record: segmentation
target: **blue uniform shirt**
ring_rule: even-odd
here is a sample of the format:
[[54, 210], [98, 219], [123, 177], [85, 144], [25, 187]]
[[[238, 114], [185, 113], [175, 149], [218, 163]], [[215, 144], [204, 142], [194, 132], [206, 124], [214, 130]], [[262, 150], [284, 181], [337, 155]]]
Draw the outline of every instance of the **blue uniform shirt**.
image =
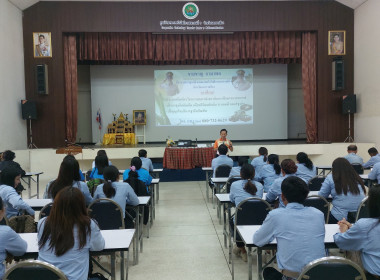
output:
[[363, 164], [363, 168], [366, 168], [373, 167], [375, 164], [380, 162], [380, 154], [378, 154], [376, 155], [371, 157], [367, 162]]
[[354, 195], [349, 192], [345, 196], [344, 193], [338, 195], [335, 189], [335, 185], [331, 174], [329, 174], [324, 181], [318, 194], [326, 198], [331, 194], [332, 198], [332, 204], [333, 206], [331, 210], [331, 214], [339, 221], [343, 218], [347, 218], [348, 212], [356, 212], [361, 202], [365, 196], [361, 186], [358, 183], [358, 187], [360, 191], [360, 195]]
[[297, 203], [290, 203], [284, 208], [280, 208], [270, 211], [263, 224], [253, 237], [253, 243], [258, 246], [262, 246], [269, 243], [275, 238], [277, 239], [277, 263], [280, 270], [284, 269], [300, 273], [305, 265], [312, 261], [325, 256], [325, 248], [324, 244], [325, 230], [324, 216], [322, 212], [315, 208], [311, 207], [305, 207], [301, 204]]
[[[93, 200], [93, 199], [90, 193], [87, 185], [85, 182], [77, 181], [73, 181], [72, 186], [77, 188], [80, 189], [83, 194], [85, 198], [86, 205], [89, 205]], [[50, 186], [53, 181], [50, 181], [46, 186], [46, 188], [43, 197], [45, 199], [51, 198], [48, 191]]]
[[355, 251], [361, 251], [361, 259], [365, 270], [372, 274], [380, 276], [380, 244], [379, 240], [380, 232], [380, 227], [379, 218], [361, 218], [348, 230], [344, 233], [336, 233], [334, 236], [334, 241], [338, 247], [344, 250]]
[[266, 196], [266, 200], [270, 203], [274, 202], [278, 197], [280, 202], [279, 207], [285, 207], [285, 206], [282, 200], [281, 195], [282, 191], [281, 190], [281, 185], [284, 179], [285, 179], [290, 176], [295, 176], [295, 174], [285, 174], [285, 176], [282, 176], [276, 179], [270, 187]]
[[[75, 225], [73, 230], [74, 238], [74, 246], [63, 255], [58, 257], [52, 249], [49, 249], [49, 239], [39, 251], [38, 260], [47, 262], [59, 268], [66, 275], [69, 280], [74, 280], [87, 279], [89, 267], [89, 251], [99, 251], [104, 250], [105, 242], [96, 223], [91, 219], [91, 235], [87, 236], [87, 240], [86, 244], [83, 248], [79, 249], [79, 240], [77, 227]], [[38, 223], [38, 231], [37, 235], [39, 241], [42, 235], [46, 218], [42, 218]]]
[[228, 165], [232, 167], [233, 167], [233, 160], [226, 155], [219, 155], [218, 157], [213, 159], [212, 161], [213, 177], [215, 177], [215, 171], [218, 166], [223, 165]]
[[231, 171], [230, 172], [229, 177], [235, 177], [233, 176], [237, 177], [235, 176], [239, 177], [240, 176], [241, 166], [235, 166], [237, 167], [232, 167]]
[[8, 226], [2, 225], [0, 225], [0, 241], [1, 239], [0, 246], [0, 278], [1, 280], [5, 272], [5, 270], [4, 261], [6, 257], [6, 253], [8, 252], [14, 256], [19, 256], [23, 255], [26, 251], [27, 247], [27, 243], [14, 231]]
[[272, 164], [267, 164], [262, 166], [260, 173], [256, 176], [255, 177], [256, 180], [265, 182], [264, 183], [264, 191], [267, 192], [275, 180], [281, 176], [282, 176], [281, 173], [277, 175], [274, 169], [274, 165]]
[[316, 176], [316, 167], [313, 165], [312, 169], [307, 168], [304, 163], [297, 163], [297, 171], [295, 175], [300, 178], [304, 180], [306, 183], [309, 182], [310, 179]]
[[6, 208], [6, 215], [7, 219], [8, 219], [14, 216], [17, 216], [20, 210], [24, 210], [28, 213], [26, 214], [34, 215], [35, 213], [33, 209], [26, 203], [23, 201], [21, 197], [16, 191], [13, 187], [6, 185], [1, 185], [0, 188], [0, 196], [2, 199]]
[[153, 165], [151, 159], [144, 157], [140, 157], [140, 158], [142, 162], [142, 168], [143, 168], [149, 171], [149, 172], [153, 172]]
[[[136, 170], [136, 171], [138, 175], [138, 179], [144, 182], [146, 186], [149, 186], [151, 183], [153, 178], [151, 176], [148, 171], [142, 168], [138, 169], [140, 170]], [[123, 181], [127, 180], [129, 177], [129, 172], [132, 170], [128, 169], [124, 171], [123, 176]]]
[[[122, 182], [112, 182], [112, 185], [115, 190], [115, 196], [111, 198], [110, 199], [116, 202], [122, 209], [124, 216], [126, 205], [126, 204], [130, 205], [135, 206], [139, 204], [139, 200], [137, 196], [132, 188], [128, 183]], [[100, 184], [102, 185], [98, 185], [94, 194], [94, 199], [107, 198], [105, 194], [104, 193], [103, 188], [104, 184]]]
[[368, 178], [371, 180], [377, 180], [378, 184], [380, 181], [380, 163], [376, 163], [373, 167], [370, 173], [368, 174]]
[[252, 183], [256, 186], [257, 190], [256, 195], [253, 195], [244, 190], [244, 187], [248, 180], [238, 180], [240, 181], [232, 182], [229, 197], [230, 199], [236, 206], [240, 204], [240, 202], [251, 197], [253, 197], [262, 198], [263, 194], [263, 188], [262, 184], [256, 181], [252, 181]]
[[91, 173], [89, 177], [91, 178], [89, 179], [100, 179], [104, 180], [104, 178], [103, 174], [98, 174], [98, 170], [95, 166], [95, 168], [93, 168]]
[[268, 162], [264, 161], [264, 155], [261, 155], [255, 158], [251, 161], [251, 165], [255, 168], [255, 180], [257, 180], [261, 171], [262, 167], [266, 165], [267, 163]]
[[351, 164], [363, 164], [363, 159], [355, 153], [350, 153], [343, 158], [347, 159], [350, 163]]

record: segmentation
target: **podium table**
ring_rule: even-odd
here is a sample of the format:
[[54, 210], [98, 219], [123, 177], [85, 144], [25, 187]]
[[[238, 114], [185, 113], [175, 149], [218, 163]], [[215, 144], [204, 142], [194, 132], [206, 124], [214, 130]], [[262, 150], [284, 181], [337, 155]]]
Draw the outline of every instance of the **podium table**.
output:
[[165, 150], [163, 160], [163, 167], [169, 169], [192, 169], [196, 167], [202, 167], [211, 166], [211, 162], [214, 157], [215, 153], [213, 147], [197, 148], [199, 147], [167, 147]]

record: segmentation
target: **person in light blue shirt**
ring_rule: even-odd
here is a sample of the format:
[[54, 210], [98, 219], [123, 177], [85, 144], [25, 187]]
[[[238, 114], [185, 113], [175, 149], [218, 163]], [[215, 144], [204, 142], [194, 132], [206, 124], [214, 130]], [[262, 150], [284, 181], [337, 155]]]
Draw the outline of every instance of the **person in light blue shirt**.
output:
[[89, 267], [89, 251], [100, 251], [104, 249], [105, 243], [98, 226], [88, 215], [84, 197], [80, 190], [69, 186], [59, 191], [55, 199], [49, 216], [40, 220], [37, 226], [37, 233], [39, 249], [38, 259], [49, 263], [57, 267], [66, 275], [69, 280], [87, 279]]
[[255, 179], [258, 181], [263, 181], [264, 183], [264, 191], [267, 192], [272, 184], [277, 179], [282, 175], [281, 172], [281, 168], [279, 164], [279, 159], [278, 155], [274, 154], [270, 154], [268, 157], [268, 164], [262, 166], [260, 173], [261, 174], [255, 175]]
[[379, 240], [380, 232], [380, 186], [373, 186], [369, 191], [368, 204], [369, 214], [369, 218], [360, 218], [355, 224], [351, 224], [344, 219], [338, 222], [340, 233], [336, 233], [334, 236], [334, 241], [338, 247], [344, 250], [356, 251], [360, 251], [363, 266], [366, 272], [366, 276], [368, 280], [380, 279], [380, 244]]
[[[134, 157], [131, 161], [131, 168], [136, 167], [134, 168], [138, 175], [138, 179], [144, 182], [146, 186], [149, 186], [151, 184], [152, 180], [153, 179], [148, 170], [142, 168], [142, 162], [140, 158], [138, 157]], [[129, 177], [129, 172], [132, 170], [128, 169], [124, 171], [123, 176], [123, 181], [125, 182]]]
[[[253, 180], [255, 173], [253, 166], [247, 163], [241, 167], [240, 177], [244, 180], [240, 180], [232, 183], [229, 196], [231, 202], [237, 206], [244, 200], [253, 197], [262, 198], [263, 194], [263, 188], [262, 184]], [[247, 254], [243, 241], [238, 233], [236, 237], [237, 242], [236, 243], [237, 247], [234, 248], [233, 251], [237, 256], [241, 256], [244, 261], [247, 261]], [[233, 218], [230, 222], [232, 229], [234, 225]]]
[[227, 165], [231, 167], [232, 169], [233, 165], [233, 160], [227, 156], [228, 149], [226, 145], [222, 144], [218, 147], [219, 156], [213, 159], [212, 162], [212, 166], [211, 166], [213, 170], [213, 177], [215, 177], [215, 172], [217, 167], [221, 165]]
[[289, 177], [294, 176], [297, 170], [297, 167], [294, 161], [290, 159], [284, 159], [281, 163], [281, 170], [282, 176], [276, 179], [270, 187], [267, 194], [266, 199], [269, 203], [274, 203], [275, 200], [279, 198], [279, 207], [285, 207], [284, 202], [283, 204], [281, 193], [282, 193], [281, 188], [282, 181]]
[[324, 181], [318, 194], [326, 198], [330, 195], [332, 196], [332, 207], [329, 218], [329, 223], [333, 225], [344, 218], [347, 219], [348, 212], [353, 212], [357, 211], [358, 207], [365, 196], [366, 191], [362, 180], [358, 174], [355, 171], [349, 162], [344, 158], [336, 158], [332, 165], [332, 174], [329, 174]]
[[147, 151], [144, 149], [140, 149], [138, 153], [138, 155], [140, 158], [142, 162], [142, 168], [143, 168], [149, 171], [149, 172], [153, 172], [153, 165], [151, 159], [147, 158]]
[[95, 169], [94, 167], [89, 177], [91, 178], [89, 179], [100, 179], [104, 180], [103, 171], [105, 167], [109, 166], [109, 164], [108, 157], [104, 155], [97, 155], [95, 159]]
[[[0, 246], [0, 279], [2, 279], [5, 272], [5, 267], [4, 262], [8, 252], [14, 256], [19, 256], [23, 255], [26, 251], [27, 247], [27, 243], [12, 229], [8, 226], [4, 225], [0, 225], [0, 241], [1, 239]], [[3, 202], [0, 196], [0, 221], [4, 219], [5, 214], [5, 210]]]
[[378, 184], [380, 181], [380, 163], [376, 163], [373, 167], [371, 171], [368, 175], [368, 179], [373, 180], [377, 180]]
[[[305, 207], [303, 204], [308, 195], [309, 191], [305, 182], [297, 176], [291, 176], [283, 180], [281, 187], [282, 194], [281, 195], [285, 208], [280, 208], [270, 211], [262, 225], [253, 237], [253, 243], [258, 246], [263, 246], [269, 243], [276, 238], [277, 244], [277, 264], [279, 269], [285, 277], [285, 279], [291, 279], [296, 278], [306, 264], [317, 259], [325, 256], [325, 248], [324, 244], [325, 230], [324, 216], [321, 211], [313, 207]], [[278, 280], [282, 277], [281, 273], [272, 268], [266, 268], [263, 273], [264, 279], [268, 279], [268, 275], [273, 274], [279, 274]]]
[[373, 147], [368, 150], [368, 154], [369, 154], [371, 158], [365, 163], [363, 164], [363, 168], [369, 168], [374, 166], [375, 164], [380, 162], [380, 155], [377, 150], [377, 149]]
[[310, 179], [316, 176], [316, 168], [313, 164], [313, 163], [309, 158], [307, 154], [303, 152], [299, 152], [296, 157], [298, 163], [296, 164], [298, 168], [297, 169], [296, 176], [299, 177], [305, 181], [306, 183], [310, 181]]
[[1, 173], [0, 178], [1, 183], [0, 188], [0, 195], [6, 208], [6, 214], [7, 220], [14, 216], [16, 216], [21, 212], [19, 211], [24, 211], [28, 214], [34, 216], [35, 212], [27, 203], [25, 203], [21, 197], [16, 191], [15, 187], [20, 184], [21, 180], [21, 176], [20, 169], [15, 166], [11, 165], [4, 168]]
[[251, 161], [251, 165], [255, 168], [255, 180], [257, 180], [263, 166], [265, 166], [267, 163], [268, 150], [264, 147], [260, 147], [258, 151], [259, 155], [259, 156], [255, 158]]
[[85, 197], [86, 205], [89, 205], [93, 199], [89, 191], [87, 184], [81, 181], [80, 182], [79, 168], [79, 164], [77, 160], [71, 155], [67, 155], [63, 160], [60, 166], [59, 173], [57, 179], [52, 181], [47, 184], [43, 197], [46, 199], [50, 198], [54, 199], [58, 192], [63, 188], [67, 186], [71, 186], [80, 189], [84, 196]]
[[126, 204], [130, 205], [135, 206], [139, 204], [139, 200], [137, 196], [131, 186], [127, 183], [123, 182], [119, 182], [119, 173], [118, 169], [114, 166], [109, 166], [104, 169], [104, 173], [105, 183], [98, 186], [94, 194], [94, 199], [104, 198], [108, 198], [116, 202], [122, 209], [124, 216], [125, 212]]
[[248, 163], [248, 159], [245, 157], [239, 157], [238, 162], [238, 166], [236, 166], [232, 167], [231, 171], [230, 172], [229, 177], [240, 177], [240, 174], [241, 168], [244, 164]]
[[356, 145], [349, 145], [347, 149], [348, 155], [347, 154], [344, 158], [348, 160], [350, 164], [363, 164], [363, 159], [359, 156], [357, 154], [357, 150], [358, 150]]

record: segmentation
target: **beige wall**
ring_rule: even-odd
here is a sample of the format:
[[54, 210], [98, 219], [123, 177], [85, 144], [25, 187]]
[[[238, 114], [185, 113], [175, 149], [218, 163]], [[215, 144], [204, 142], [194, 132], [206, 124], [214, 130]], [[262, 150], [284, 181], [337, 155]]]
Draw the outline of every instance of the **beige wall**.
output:
[[24, 59], [23, 48], [22, 11], [16, 7], [7, 0], [0, 0], [0, 38], [4, 39], [0, 45], [1, 62], [0, 63], [0, 110], [1, 114], [0, 137], [0, 151], [7, 149], [25, 149], [27, 146], [27, 141], [26, 122], [21, 117], [21, 107], [20, 103], [21, 99], [25, 99]]
[[355, 88], [354, 93], [357, 94], [357, 105], [358, 112], [355, 116], [355, 142], [375, 142], [377, 148], [380, 148], [380, 57], [380, 35], [379, 37], [380, 22], [378, 18], [380, 11], [380, 0], [368, 0], [355, 10], [355, 24], [354, 31], [355, 37], [354, 41], [355, 45], [354, 70], [354, 82]]

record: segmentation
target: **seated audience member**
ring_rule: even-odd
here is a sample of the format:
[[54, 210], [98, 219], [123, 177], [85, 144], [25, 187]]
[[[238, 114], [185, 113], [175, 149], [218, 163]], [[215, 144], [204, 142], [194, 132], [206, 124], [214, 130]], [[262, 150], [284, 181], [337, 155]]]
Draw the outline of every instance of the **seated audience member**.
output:
[[304, 207], [303, 203], [307, 197], [309, 192], [307, 185], [303, 180], [295, 176], [291, 176], [283, 180], [281, 187], [282, 194], [281, 195], [285, 208], [280, 208], [270, 211], [263, 224], [253, 236], [253, 242], [258, 246], [263, 246], [269, 243], [276, 238], [277, 242], [277, 264], [281, 273], [274, 268], [270, 267], [264, 269], [263, 273], [264, 279], [296, 279], [305, 265], [312, 261], [325, 256], [325, 250], [324, 241], [325, 233], [324, 216], [322, 212], [313, 207]]
[[20, 183], [21, 177], [20, 169], [15, 166], [11, 165], [6, 167], [1, 171], [0, 176], [0, 195], [6, 208], [6, 215], [7, 219], [18, 215], [21, 210], [25, 210], [27, 214], [34, 216], [35, 212], [28, 204], [24, 202], [20, 195], [16, 192], [15, 187]]
[[140, 149], [138, 153], [138, 155], [140, 158], [142, 162], [142, 168], [143, 168], [149, 171], [149, 172], [153, 172], [153, 165], [151, 159], [147, 158], [147, 151], [144, 149]]
[[79, 164], [77, 160], [72, 156], [68, 154], [63, 160], [60, 166], [59, 173], [57, 179], [52, 181], [47, 184], [44, 195], [44, 199], [51, 198], [54, 200], [58, 192], [63, 188], [67, 186], [72, 186], [72, 187], [80, 189], [84, 196], [85, 197], [86, 205], [89, 205], [93, 200], [86, 183], [80, 181], [79, 170]]
[[93, 168], [91, 173], [89, 177], [91, 178], [89, 179], [103, 179], [104, 181], [103, 171], [105, 167], [109, 166], [109, 162], [107, 156], [103, 155], [97, 155], [95, 159], [95, 168]]
[[230, 172], [229, 177], [239, 177], [240, 175], [241, 168], [244, 164], [248, 163], [248, 159], [245, 157], [239, 157], [238, 162], [238, 166], [236, 166], [232, 167], [231, 171]]
[[[254, 167], [246, 162], [241, 168], [240, 176], [243, 180], [236, 181], [231, 184], [231, 188], [229, 196], [231, 202], [235, 204], [236, 206], [240, 204], [243, 200], [253, 197], [262, 198], [263, 194], [263, 188], [262, 184], [253, 180], [255, 173]], [[234, 248], [233, 251], [236, 256], [241, 256], [244, 261], [247, 262], [247, 253], [243, 242], [240, 236], [236, 236], [237, 241], [236, 245], [238, 246]], [[231, 225], [232, 229], [234, 222], [231, 220]]]
[[[108, 159], [108, 157], [105, 150], [98, 150], [97, 155], [98, 156], [102, 155], [107, 157]], [[92, 163], [92, 169], [95, 168], [95, 159]], [[112, 165], [111, 161], [108, 161], [108, 166]]]
[[213, 177], [215, 177], [215, 172], [217, 167], [221, 165], [227, 165], [231, 166], [232, 169], [233, 165], [233, 160], [229, 157], [227, 155], [228, 149], [226, 145], [222, 144], [218, 147], [218, 150], [219, 156], [213, 159], [212, 161]]
[[270, 154], [268, 157], [268, 164], [262, 166], [260, 173], [261, 174], [255, 175], [256, 179], [256, 180], [265, 182], [264, 183], [264, 191], [267, 192], [274, 181], [275, 180], [281, 176], [281, 168], [279, 164], [279, 159], [278, 155], [274, 154]]
[[[138, 175], [138, 179], [144, 182], [146, 186], [149, 186], [151, 184], [152, 180], [153, 179], [148, 170], [142, 168], [142, 162], [140, 158], [138, 157], [134, 157], [131, 161], [131, 168], [135, 170], [133, 171], [136, 171]], [[124, 171], [123, 176], [123, 181], [125, 181], [127, 180], [129, 176], [129, 171], [130, 173], [131, 169], [128, 169]]]
[[[26, 172], [21, 168], [20, 164], [14, 161], [15, 157], [15, 153], [9, 150], [7, 150], [3, 152], [1, 156], [0, 167], [0, 173], [5, 167], [9, 166], [13, 166], [18, 169], [20, 170], [21, 177], [25, 176]], [[19, 194], [26, 189], [22, 186], [21, 181], [20, 182], [16, 187], [16, 190]]]
[[220, 138], [215, 141], [213, 146], [215, 151], [218, 151], [219, 146], [223, 144], [227, 146], [230, 151], [232, 152], [233, 150], [232, 142], [226, 138], [227, 136], [227, 130], [225, 129], [221, 129], [220, 132]]
[[371, 171], [368, 175], [368, 179], [373, 180], [377, 180], [377, 183], [380, 183], [380, 162], [378, 163], [376, 163], [373, 167]]
[[37, 225], [39, 252], [38, 259], [49, 263], [57, 267], [66, 275], [69, 280], [87, 279], [89, 267], [89, 251], [99, 251], [104, 249], [105, 243], [98, 226], [88, 215], [83, 194], [79, 189], [68, 186], [59, 191], [56, 196], [49, 216], [41, 219]]
[[[26, 251], [27, 247], [27, 243], [12, 229], [6, 225], [0, 225], [0, 241], [1, 239], [0, 246], [0, 279], [2, 279], [5, 272], [4, 260], [5, 260], [8, 254], [10, 254], [13, 256], [19, 256], [23, 255]], [[0, 222], [4, 218], [5, 214], [5, 208], [2, 200], [0, 196]]]
[[355, 145], [349, 145], [347, 149], [348, 155], [347, 154], [344, 158], [348, 160], [350, 164], [363, 164], [363, 159], [359, 156], [357, 154], [357, 146]]
[[355, 171], [349, 162], [344, 158], [336, 158], [332, 165], [332, 174], [329, 174], [324, 181], [318, 194], [326, 198], [330, 195], [332, 196], [332, 207], [329, 218], [329, 223], [333, 225], [344, 218], [347, 219], [347, 213], [357, 211], [358, 207], [365, 196], [366, 191], [362, 180], [358, 174]]
[[259, 155], [259, 156], [255, 158], [251, 161], [251, 165], [255, 168], [256, 180], [260, 175], [261, 170], [267, 163], [268, 150], [264, 147], [260, 147], [258, 151]]
[[376, 163], [380, 162], [380, 155], [377, 150], [377, 149], [373, 147], [368, 150], [368, 154], [369, 154], [371, 158], [365, 163], [363, 164], [363, 168], [368, 168], [373, 167]]
[[368, 203], [369, 213], [369, 218], [361, 218], [354, 224], [349, 223], [344, 219], [338, 222], [340, 233], [336, 233], [334, 236], [334, 241], [338, 247], [344, 250], [355, 251], [359, 251], [361, 255], [361, 260], [366, 273], [367, 280], [371, 280], [380, 279], [380, 244], [379, 240], [380, 232], [380, 186], [373, 186], [369, 191]]
[[124, 214], [125, 215], [126, 204], [130, 205], [135, 206], [139, 204], [139, 200], [137, 196], [132, 188], [128, 183], [124, 182], [119, 182], [119, 170], [114, 166], [109, 166], [104, 169], [104, 175], [105, 183], [98, 186], [94, 194], [94, 199], [104, 198], [108, 198], [114, 201], [121, 207]]
[[297, 167], [294, 161], [290, 159], [284, 159], [281, 163], [281, 170], [282, 176], [276, 179], [270, 187], [267, 194], [266, 199], [269, 203], [274, 203], [279, 197], [279, 207], [285, 207], [285, 205], [282, 200], [281, 191], [281, 185], [284, 179], [285, 179], [291, 176], [295, 176], [296, 170], [297, 172]]
[[312, 178], [316, 176], [316, 168], [313, 164], [313, 163], [309, 158], [307, 154], [303, 152], [301, 152], [296, 155], [297, 160], [297, 169], [296, 176], [301, 178], [302, 179], [307, 183]]

